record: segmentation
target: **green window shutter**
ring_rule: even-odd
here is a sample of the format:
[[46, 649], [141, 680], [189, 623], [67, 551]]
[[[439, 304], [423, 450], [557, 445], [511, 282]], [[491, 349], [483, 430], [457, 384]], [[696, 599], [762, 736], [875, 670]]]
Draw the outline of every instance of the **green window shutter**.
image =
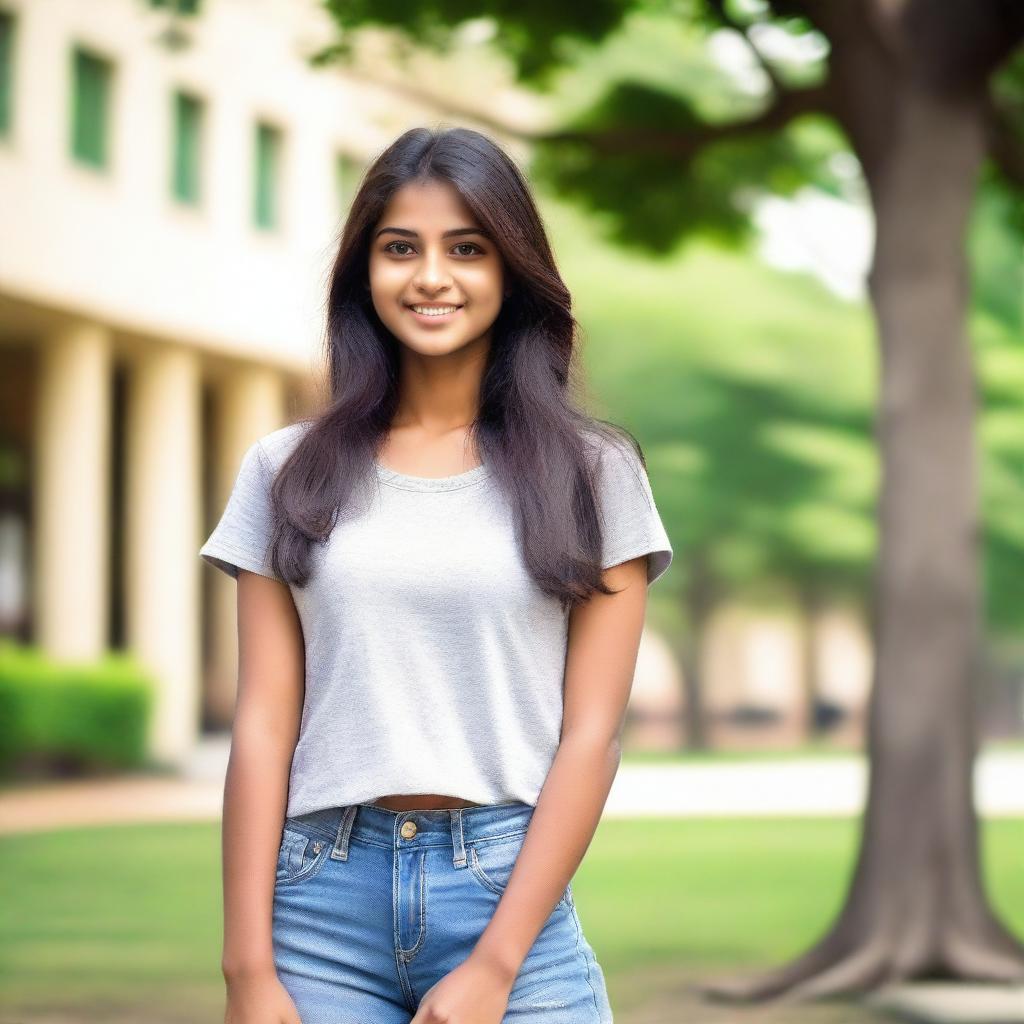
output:
[[108, 158], [108, 130], [112, 69], [110, 62], [76, 46], [73, 52], [72, 80], [73, 84], [72, 109], [72, 155], [80, 161], [101, 168], [106, 166]]
[[188, 15], [194, 15], [199, 13], [200, 4], [200, 0], [149, 0], [150, 6], [156, 8], [168, 8], [179, 14]]
[[173, 101], [174, 135], [173, 145], [172, 192], [175, 198], [185, 203], [196, 205], [200, 200], [201, 150], [203, 104], [197, 97], [181, 92], [175, 92]]
[[254, 205], [254, 222], [260, 228], [271, 229], [277, 226], [279, 215], [279, 202], [281, 150], [281, 131], [275, 127], [261, 121], [257, 124], [256, 135]]
[[15, 28], [13, 15], [5, 11], [0, 11], [0, 136], [10, 134], [13, 118], [13, 78], [14, 34]]
[[339, 214], [346, 214], [355, 193], [361, 171], [361, 165], [355, 158], [346, 153], [339, 153], [335, 160], [335, 178], [336, 200]]

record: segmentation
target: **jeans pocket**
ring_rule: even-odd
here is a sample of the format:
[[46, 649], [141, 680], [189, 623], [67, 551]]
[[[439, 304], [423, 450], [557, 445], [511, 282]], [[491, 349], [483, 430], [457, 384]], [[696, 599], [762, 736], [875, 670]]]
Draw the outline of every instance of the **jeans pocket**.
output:
[[318, 872], [327, 859], [331, 845], [326, 839], [318, 835], [299, 830], [286, 822], [279, 848], [276, 870], [275, 883], [279, 885], [286, 884], [294, 884], [310, 878]]
[[[496, 839], [476, 840], [468, 845], [468, 862], [471, 875], [481, 887], [500, 897], [506, 889], [526, 835], [525, 831]], [[562, 893], [558, 906], [569, 909], [572, 905], [571, 882]]]

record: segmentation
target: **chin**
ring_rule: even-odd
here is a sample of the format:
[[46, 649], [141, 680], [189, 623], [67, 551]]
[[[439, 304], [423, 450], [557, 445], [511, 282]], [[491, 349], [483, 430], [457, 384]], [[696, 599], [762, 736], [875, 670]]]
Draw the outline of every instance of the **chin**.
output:
[[395, 336], [404, 347], [423, 355], [437, 355], [444, 354], [458, 350], [468, 344], [470, 339], [460, 337], [455, 339], [449, 338], [440, 338], [434, 339], [418, 337], [413, 339], [397, 333]]

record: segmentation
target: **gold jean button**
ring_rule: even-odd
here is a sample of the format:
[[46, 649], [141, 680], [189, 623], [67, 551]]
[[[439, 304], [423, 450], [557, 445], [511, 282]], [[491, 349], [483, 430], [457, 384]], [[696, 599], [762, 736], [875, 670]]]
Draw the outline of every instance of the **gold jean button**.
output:
[[417, 831], [417, 827], [414, 821], [408, 820], [402, 824], [400, 831], [403, 838], [410, 839], [416, 835]]

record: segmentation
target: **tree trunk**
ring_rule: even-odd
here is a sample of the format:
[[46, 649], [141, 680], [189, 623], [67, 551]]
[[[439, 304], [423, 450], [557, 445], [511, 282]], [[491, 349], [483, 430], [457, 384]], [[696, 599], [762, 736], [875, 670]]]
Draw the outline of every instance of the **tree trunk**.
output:
[[[880, 546], [874, 583], [875, 675], [869, 713], [870, 787], [858, 859], [842, 912], [823, 938], [797, 960], [760, 978], [702, 985], [704, 993], [721, 998], [794, 1000], [867, 990], [883, 983], [914, 978], [953, 978], [998, 981], [1024, 980], [1024, 947], [992, 913], [982, 886], [971, 779], [976, 741], [973, 695], [980, 638], [977, 498], [973, 433], [975, 389], [965, 325], [969, 299], [964, 237], [985, 147], [982, 96], [938, 96], [899, 75], [879, 75], [863, 92], [866, 110], [849, 112], [863, 120], [846, 125], [869, 180], [876, 213], [877, 237], [869, 284], [881, 349], [881, 390], [878, 429], [883, 468], [880, 502]], [[870, 128], [864, 122], [881, 91], [889, 108]], [[848, 104], [858, 94], [855, 81], [841, 89]]]
[[706, 628], [715, 603], [714, 586], [706, 567], [706, 556], [698, 551], [693, 554], [689, 567], [691, 576], [686, 589], [686, 602], [688, 627], [679, 656], [683, 667], [685, 704], [686, 750], [703, 750], [708, 746], [705, 710], [703, 695], [702, 656]]
[[799, 591], [800, 626], [799, 645], [800, 696], [801, 708], [801, 733], [805, 742], [811, 744], [820, 739], [822, 730], [818, 726], [817, 709], [821, 689], [816, 648], [819, 617], [822, 605], [817, 588], [814, 583], [809, 583]]

